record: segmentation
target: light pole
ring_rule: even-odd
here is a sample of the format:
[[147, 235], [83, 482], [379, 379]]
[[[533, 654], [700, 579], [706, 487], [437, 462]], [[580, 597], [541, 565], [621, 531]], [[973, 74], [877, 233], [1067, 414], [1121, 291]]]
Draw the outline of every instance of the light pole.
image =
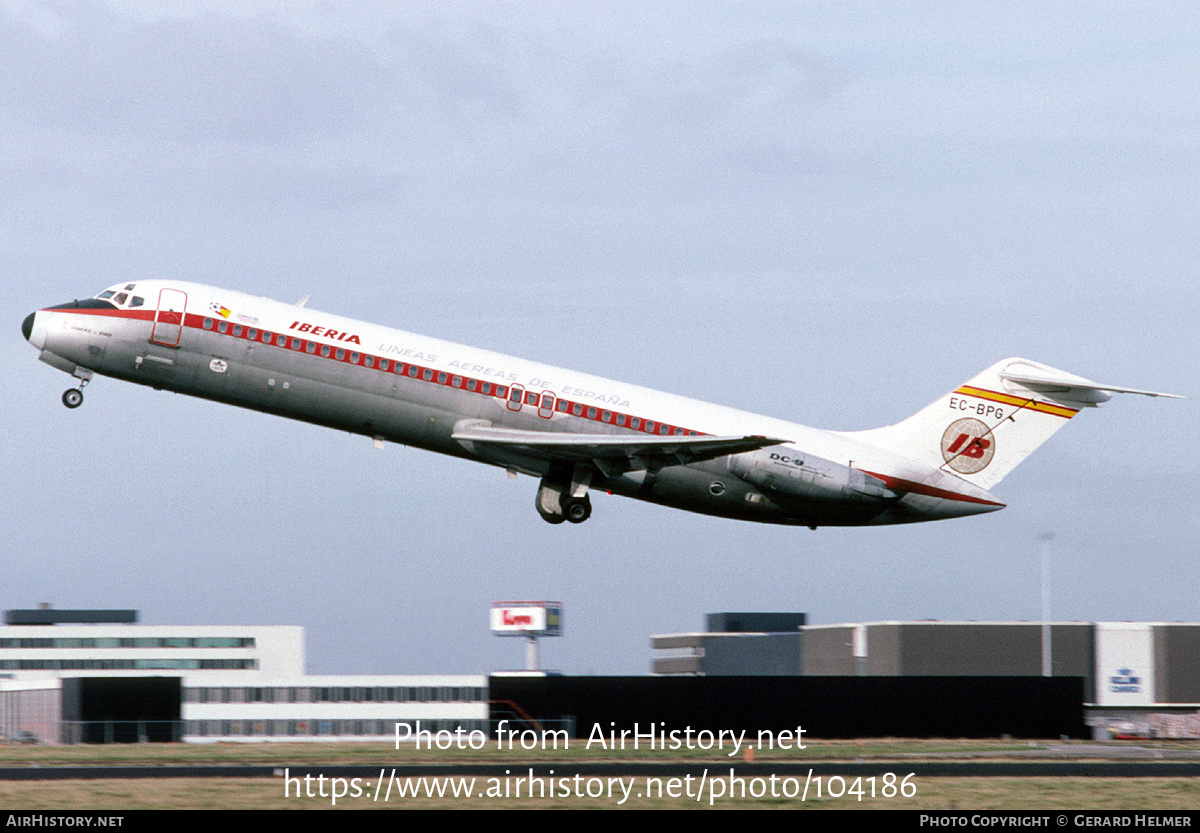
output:
[[1052, 665], [1050, 611], [1050, 596], [1049, 569], [1051, 546], [1054, 537], [1053, 533], [1047, 532], [1039, 536], [1042, 542], [1041, 575], [1042, 624], [1041, 629], [1042, 653], [1042, 676], [1047, 677], [1052, 676]]

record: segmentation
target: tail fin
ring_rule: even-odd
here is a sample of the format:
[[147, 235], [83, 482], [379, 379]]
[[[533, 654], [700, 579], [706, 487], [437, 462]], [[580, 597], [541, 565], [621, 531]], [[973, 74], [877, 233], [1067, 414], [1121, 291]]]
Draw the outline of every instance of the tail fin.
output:
[[854, 433], [854, 437], [874, 444], [955, 475], [984, 489], [990, 489], [1080, 410], [1109, 400], [1111, 391], [1178, 398], [1174, 395], [1101, 384], [1026, 359], [1011, 358], [1001, 361], [906, 420], [889, 427]]

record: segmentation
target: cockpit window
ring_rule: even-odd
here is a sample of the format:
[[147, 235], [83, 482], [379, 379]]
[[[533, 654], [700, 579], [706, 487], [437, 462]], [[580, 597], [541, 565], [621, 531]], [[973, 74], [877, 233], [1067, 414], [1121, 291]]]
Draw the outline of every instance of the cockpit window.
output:
[[131, 283], [132, 284], [127, 284], [124, 288], [125, 290], [130, 291], [134, 289], [135, 288], [135, 284]]
[[115, 294], [115, 290], [107, 290], [96, 296], [99, 299], [109, 299]]
[[125, 303], [128, 298], [128, 294], [125, 292], [121, 292], [114, 297], [114, 302], [121, 305], [125, 304]]
[[140, 296], [133, 296], [130, 301], [130, 307], [141, 307], [144, 303], [144, 299]]

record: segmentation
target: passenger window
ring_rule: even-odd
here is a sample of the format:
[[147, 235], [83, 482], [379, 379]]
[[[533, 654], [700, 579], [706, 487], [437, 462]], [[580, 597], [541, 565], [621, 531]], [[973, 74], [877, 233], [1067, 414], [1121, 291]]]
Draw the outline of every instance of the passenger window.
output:
[[626, 416], [623, 414], [618, 414], [617, 417], [616, 424], [619, 426], [625, 426], [626, 420]]
[[385, 359], [380, 359], [379, 366], [380, 370], [386, 372], [389, 368], [389, 360]]
[[248, 339], [253, 340], [257, 340], [258, 336], [258, 331], [254, 328], [250, 328], [247, 332]]
[[417, 378], [419, 375], [419, 369], [417, 366], [413, 366], [409, 365], [408, 375], [413, 378]]
[[437, 378], [437, 382], [440, 384], [445, 384], [447, 380], [447, 374], [444, 372], [439, 372]]
[[433, 373], [432, 369], [425, 368], [423, 372], [422, 376], [425, 381], [432, 381], [433, 377]]
[[331, 346], [326, 344], [321, 346], [321, 355], [326, 358], [330, 357], [332, 350]]
[[316, 344], [313, 342], [307, 342], [305, 345], [305, 351], [309, 354], [315, 354], [316, 350]]
[[583, 408], [582, 404], [578, 403], [573, 403], [573, 414], [576, 416], [580, 416], [583, 412]]
[[217, 325], [218, 332], [225, 334], [228, 330], [228, 323], [224, 320], [220, 320]]
[[283, 334], [279, 334], [276, 338], [276, 345], [281, 347], [286, 346], [287, 341], [287, 337]]
[[243, 327], [239, 324], [235, 324], [233, 328], [233, 335], [236, 337], [240, 337], [243, 331]]
[[336, 359], [339, 361], [343, 361], [345, 358], [345, 349], [338, 348], [336, 352]]
[[470, 391], [475, 391], [477, 387], [477, 381], [474, 379], [469, 379], [467, 382], [467, 389]]
[[458, 376], [453, 376], [451, 380], [451, 385], [456, 388], [460, 388], [462, 385], [462, 378]]
[[350, 362], [353, 364], [358, 364], [361, 357], [358, 352], [351, 352], [350, 357]]
[[534, 392], [530, 391], [525, 394], [525, 403], [533, 405], [538, 403], [538, 395]]
[[204, 329], [209, 330], [213, 329], [213, 320], [210, 318], [205, 318], [202, 325]]
[[364, 365], [369, 368], [373, 367], [374, 363], [374, 357], [368, 355], [364, 359]]

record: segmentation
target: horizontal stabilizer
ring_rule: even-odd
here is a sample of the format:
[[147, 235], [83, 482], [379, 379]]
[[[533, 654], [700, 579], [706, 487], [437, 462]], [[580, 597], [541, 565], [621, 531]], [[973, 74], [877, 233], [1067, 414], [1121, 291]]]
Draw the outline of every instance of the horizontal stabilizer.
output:
[[1185, 398], [1178, 395], [1097, 383], [1062, 371], [1048, 372], [1043, 368], [1034, 368], [1030, 365], [1016, 365], [999, 373], [1003, 380], [1015, 383], [1034, 391], [1060, 399], [1085, 404], [1095, 404], [1110, 400], [1109, 393], [1126, 393], [1180, 399]]

